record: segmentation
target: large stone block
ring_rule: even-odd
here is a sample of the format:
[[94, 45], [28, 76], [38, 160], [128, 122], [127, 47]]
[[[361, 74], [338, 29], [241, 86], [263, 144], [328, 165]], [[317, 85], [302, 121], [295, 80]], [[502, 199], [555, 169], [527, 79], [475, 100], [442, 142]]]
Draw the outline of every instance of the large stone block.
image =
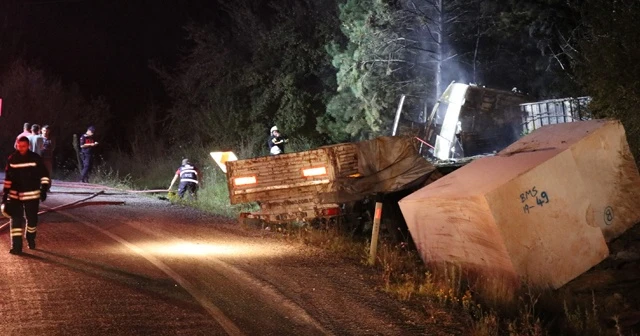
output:
[[591, 202], [591, 206], [589, 210], [590, 220], [601, 228], [607, 242], [615, 238], [640, 221], [640, 176], [632, 154], [627, 143], [624, 129], [620, 122], [611, 120], [594, 120], [546, 126], [539, 129], [503, 150], [499, 155], [510, 155], [517, 153], [555, 149], [556, 151], [569, 150], [575, 160], [578, 172], [581, 176]]
[[615, 237], [638, 221], [638, 173], [628, 148], [621, 125], [613, 121], [590, 121], [543, 127], [503, 151], [498, 156], [479, 159], [410, 195], [400, 201], [400, 207], [422, 257], [427, 264], [452, 263], [460, 265], [465, 269], [485, 278], [524, 279], [535, 285], [558, 288], [598, 263], [609, 254], [604, 236]]

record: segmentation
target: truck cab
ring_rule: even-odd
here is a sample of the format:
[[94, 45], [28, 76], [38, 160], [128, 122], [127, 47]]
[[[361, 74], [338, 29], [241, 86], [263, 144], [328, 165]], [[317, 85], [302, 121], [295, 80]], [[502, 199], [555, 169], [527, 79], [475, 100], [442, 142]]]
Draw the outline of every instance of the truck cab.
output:
[[587, 107], [590, 97], [566, 98], [538, 101], [534, 101], [516, 90], [508, 91], [497, 90], [471, 84], [457, 83], [453, 82], [447, 88], [433, 108], [426, 125], [426, 141], [429, 148], [427, 155], [437, 166], [465, 163], [479, 156], [493, 155], [513, 143], [526, 134], [545, 125], [570, 122], [591, 119]]

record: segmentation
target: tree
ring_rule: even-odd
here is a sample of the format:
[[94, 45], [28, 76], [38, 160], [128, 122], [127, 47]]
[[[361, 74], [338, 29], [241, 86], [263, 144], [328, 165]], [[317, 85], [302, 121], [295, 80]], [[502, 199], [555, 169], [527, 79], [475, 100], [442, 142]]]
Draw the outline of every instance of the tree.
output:
[[359, 140], [389, 133], [396, 104], [401, 94], [424, 95], [427, 90], [427, 80], [423, 74], [425, 67], [422, 52], [426, 52], [420, 40], [412, 39], [408, 33], [416, 23], [406, 13], [400, 10], [400, 4], [381, 0], [348, 0], [339, 6], [339, 16], [341, 24], [341, 30], [347, 41], [332, 42], [327, 48], [333, 59], [332, 65], [337, 69], [338, 92], [328, 102], [326, 115], [319, 119], [318, 130], [330, 136], [334, 141]]
[[424, 62], [432, 76], [434, 89], [430, 101], [434, 102], [439, 99], [449, 81], [454, 79], [460, 81], [461, 74], [455, 73], [457, 68], [452, 62], [458, 55], [452, 47], [453, 35], [465, 12], [460, 6], [461, 0], [403, 0], [401, 4], [401, 9], [405, 14], [405, 22], [412, 22], [404, 30], [406, 34], [410, 34], [412, 39], [417, 41], [423, 54]]
[[[481, 82], [487, 86], [508, 89], [514, 86], [536, 98], [547, 98], [577, 93], [570, 63], [579, 28], [579, 14], [571, 0], [547, 0], [543, 2], [527, 0], [491, 0], [479, 2], [474, 0], [464, 0], [478, 17], [478, 31], [484, 42], [474, 52], [474, 65], [479, 65]], [[461, 44], [472, 45], [462, 37]], [[467, 22], [473, 22], [475, 18], [469, 17]], [[468, 32], [463, 35], [472, 36]]]
[[403, 0], [403, 8], [418, 19], [411, 21], [419, 23], [414, 28], [422, 35], [429, 57], [435, 66], [432, 70], [436, 89], [434, 97], [439, 97], [439, 93], [451, 81], [475, 83], [508, 90], [515, 86], [535, 96], [551, 96], [570, 90], [571, 75], [570, 58], [579, 22], [573, 18], [578, 17], [573, 6], [562, 0], [535, 1], [511, 0]]
[[[332, 1], [294, 0], [279, 1], [271, 0], [256, 1], [244, 0], [240, 1], [220, 1], [227, 15], [219, 19], [226, 24], [214, 25], [191, 24], [186, 28], [193, 46], [173, 74], [165, 75], [165, 82], [174, 101], [171, 113], [173, 134], [176, 139], [217, 148], [245, 147], [244, 155], [254, 155], [265, 151], [269, 127], [276, 124], [290, 136], [292, 147], [307, 148], [324, 142], [322, 136], [315, 131], [317, 117], [324, 113], [326, 93], [334, 89], [329, 72], [330, 65], [328, 56], [324, 51], [324, 45], [332, 38], [337, 28], [335, 12], [331, 10]], [[190, 135], [186, 140], [185, 133]]]
[[640, 3], [636, 1], [621, 1], [587, 0], [582, 8], [582, 14], [585, 32], [579, 44], [580, 52], [580, 61], [576, 65], [580, 82], [593, 99], [590, 104], [590, 108], [596, 117], [607, 117], [619, 119], [623, 123], [636, 160], [640, 159], [640, 115], [638, 111], [640, 104], [640, 43], [640, 22], [638, 18], [640, 14]]

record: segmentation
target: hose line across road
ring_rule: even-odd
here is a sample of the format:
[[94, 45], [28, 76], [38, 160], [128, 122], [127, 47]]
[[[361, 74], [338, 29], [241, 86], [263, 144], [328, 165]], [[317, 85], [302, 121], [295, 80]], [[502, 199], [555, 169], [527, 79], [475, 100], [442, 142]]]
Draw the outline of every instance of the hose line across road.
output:
[[[18, 256], [0, 251], [0, 332], [4, 335], [359, 335], [465, 334], [458, 322], [447, 320], [433, 322], [434, 312], [426, 312], [423, 305], [401, 303], [377, 289], [381, 285], [366, 267], [310, 247], [281, 240], [274, 234], [241, 228], [235, 221], [156, 199], [94, 185], [54, 181], [51, 195], [42, 205], [36, 248]], [[4, 236], [0, 241], [0, 249], [9, 250], [8, 230], [0, 230]]]

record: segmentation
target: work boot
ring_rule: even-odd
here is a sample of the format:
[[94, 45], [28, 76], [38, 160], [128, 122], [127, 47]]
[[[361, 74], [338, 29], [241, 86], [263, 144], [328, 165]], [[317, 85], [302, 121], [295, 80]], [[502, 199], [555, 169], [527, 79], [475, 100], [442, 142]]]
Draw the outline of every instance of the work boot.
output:
[[16, 255], [22, 254], [22, 250], [23, 244], [22, 236], [13, 236], [12, 238], [11, 251], [10, 249], [9, 253]]
[[36, 249], [36, 246], [35, 239], [31, 239], [27, 238], [28, 246], [29, 249], [34, 250]]
[[22, 249], [15, 248], [11, 248], [13, 249], [10, 249], [9, 253], [12, 254], [17, 255], [21, 255], [22, 253]]

